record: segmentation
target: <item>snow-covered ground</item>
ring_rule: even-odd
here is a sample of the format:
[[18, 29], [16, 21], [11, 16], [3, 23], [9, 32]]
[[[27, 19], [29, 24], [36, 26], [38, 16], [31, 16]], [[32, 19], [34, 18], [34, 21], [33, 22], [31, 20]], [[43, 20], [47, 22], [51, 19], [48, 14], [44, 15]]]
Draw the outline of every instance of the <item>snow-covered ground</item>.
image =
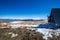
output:
[[7, 33], [12, 35], [11, 38], [18, 36], [19, 35], [12, 32]]
[[[32, 24], [30, 24], [24, 21], [12, 21], [14, 22], [9, 22], [11, 23], [7, 26], [11, 26], [9, 27], [14, 28], [26, 27], [36, 27], [40, 25], [38, 24], [33, 24], [35, 22], [31, 22]], [[22, 24], [21, 25], [21, 23], [22, 23]]]
[[16, 24], [12, 25], [11, 26], [10, 24], [11, 28], [15, 28], [26, 27], [35, 27], [39, 25], [30, 25], [26, 24], [27, 25], [18, 24], [14, 25]]
[[32, 30], [36, 30], [36, 31], [41, 33], [45, 36], [42, 37], [47, 40], [48, 37], [52, 37], [52, 33], [53, 34], [57, 36], [59, 36], [60, 34], [60, 29], [56, 29], [56, 30], [43, 28], [26, 28]]

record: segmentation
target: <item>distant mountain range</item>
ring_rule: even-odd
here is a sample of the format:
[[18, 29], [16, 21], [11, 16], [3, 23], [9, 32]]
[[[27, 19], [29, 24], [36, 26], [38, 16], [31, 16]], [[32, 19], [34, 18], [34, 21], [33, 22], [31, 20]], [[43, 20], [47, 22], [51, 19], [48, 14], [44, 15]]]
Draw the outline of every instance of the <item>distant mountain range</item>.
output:
[[20, 19], [0, 19], [0, 20], [9, 21], [9, 22], [12, 21], [46, 21], [43, 19], [38, 20], [36, 19], [37, 20], [31, 19], [22, 19], [24, 20]]

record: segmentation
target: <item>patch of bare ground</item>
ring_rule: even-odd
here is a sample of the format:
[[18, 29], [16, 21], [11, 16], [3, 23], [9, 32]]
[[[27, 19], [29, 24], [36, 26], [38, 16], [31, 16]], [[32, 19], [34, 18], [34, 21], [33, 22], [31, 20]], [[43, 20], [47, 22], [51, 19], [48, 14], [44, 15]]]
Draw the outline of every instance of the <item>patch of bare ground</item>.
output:
[[43, 38], [43, 34], [40, 33], [35, 31], [36, 30], [29, 30], [25, 28], [18, 28], [14, 29], [10, 28], [5, 28], [1, 29], [0, 27], [0, 40], [45, 40]]

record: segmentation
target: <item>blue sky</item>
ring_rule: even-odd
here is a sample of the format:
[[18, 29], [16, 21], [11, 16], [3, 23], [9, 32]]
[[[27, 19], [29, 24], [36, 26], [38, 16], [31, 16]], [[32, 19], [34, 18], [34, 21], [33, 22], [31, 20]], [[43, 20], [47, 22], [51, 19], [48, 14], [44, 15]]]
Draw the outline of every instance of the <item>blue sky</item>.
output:
[[50, 13], [52, 8], [60, 8], [60, 0], [0, 0], [0, 18], [15, 18], [19, 19], [17, 18], [24, 19], [33, 19], [31, 18], [38, 19], [47, 19], [47, 17]]

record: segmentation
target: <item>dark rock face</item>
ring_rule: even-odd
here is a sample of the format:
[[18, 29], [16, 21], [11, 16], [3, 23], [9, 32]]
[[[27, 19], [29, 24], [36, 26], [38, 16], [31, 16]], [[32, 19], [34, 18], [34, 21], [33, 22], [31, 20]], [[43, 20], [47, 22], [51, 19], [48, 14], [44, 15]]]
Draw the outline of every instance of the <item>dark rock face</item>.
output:
[[51, 14], [48, 18], [48, 22], [51, 23], [55, 23], [54, 16]]
[[54, 23], [58, 25], [55, 26], [59, 27], [58, 26], [60, 27], [60, 8], [52, 8], [50, 15], [48, 18], [48, 22], [50, 23]]

